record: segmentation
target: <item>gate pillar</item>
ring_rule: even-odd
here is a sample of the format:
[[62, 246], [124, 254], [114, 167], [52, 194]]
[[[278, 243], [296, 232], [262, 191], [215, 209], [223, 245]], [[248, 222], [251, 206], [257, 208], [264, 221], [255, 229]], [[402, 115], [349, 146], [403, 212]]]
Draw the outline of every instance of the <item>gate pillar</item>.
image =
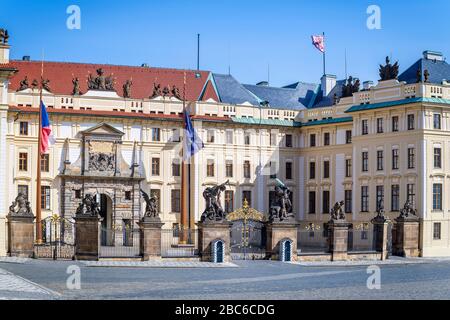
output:
[[386, 260], [390, 253], [389, 243], [392, 243], [392, 238], [390, 239], [388, 238], [393, 236], [389, 234], [389, 228], [390, 220], [382, 216], [378, 216], [371, 220], [373, 225], [374, 241], [374, 246], [376, 251], [381, 253], [381, 260]]
[[8, 255], [12, 257], [24, 257], [28, 258], [33, 256], [34, 234], [34, 225], [33, 221], [35, 219], [33, 215], [29, 216], [11, 215], [11, 214], [7, 216], [8, 220]]
[[406, 257], [418, 257], [420, 254], [419, 245], [420, 219], [416, 216], [411, 216], [407, 217], [399, 217], [395, 219], [396, 223], [396, 234], [395, 245], [393, 249], [395, 255]]
[[332, 257], [332, 261], [343, 261], [347, 260], [348, 254], [348, 240], [349, 228], [351, 224], [341, 220], [336, 220], [332, 219], [328, 224], [329, 232], [329, 250]]
[[291, 261], [297, 261], [297, 241], [298, 223], [291, 221], [287, 220], [286, 222], [274, 222], [267, 224], [266, 228], [267, 234], [266, 241], [266, 258], [273, 260], [281, 260], [280, 254], [281, 252], [281, 245], [283, 241], [289, 239], [292, 243], [292, 254]]
[[224, 261], [222, 262], [227, 262], [231, 261], [230, 252], [230, 237], [231, 223], [226, 221], [222, 221], [220, 222], [200, 222], [197, 224], [199, 229], [198, 242], [198, 248], [201, 261], [210, 262], [214, 261], [213, 249], [213, 245], [217, 240], [221, 240], [223, 243], [223, 253]]
[[75, 260], [91, 260], [96, 261], [99, 259], [100, 237], [100, 227], [101, 219], [96, 215], [77, 215], [75, 218]]
[[161, 259], [161, 229], [164, 224], [159, 218], [154, 218], [144, 217], [138, 224], [140, 228], [140, 253], [143, 261], [147, 261], [153, 259]]

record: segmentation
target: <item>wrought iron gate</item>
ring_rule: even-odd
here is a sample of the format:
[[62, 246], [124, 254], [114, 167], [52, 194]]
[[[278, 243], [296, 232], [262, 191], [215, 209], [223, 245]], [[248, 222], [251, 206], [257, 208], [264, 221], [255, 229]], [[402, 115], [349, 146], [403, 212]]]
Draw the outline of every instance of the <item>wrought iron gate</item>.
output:
[[265, 249], [266, 247], [266, 230], [265, 225], [266, 217], [261, 213], [249, 207], [247, 202], [245, 200], [243, 208], [231, 213], [227, 217], [228, 220], [233, 223], [231, 230], [231, 256], [233, 260], [258, 260], [265, 259], [266, 253]]
[[52, 216], [42, 220], [42, 227], [43, 243], [34, 245], [34, 254], [35, 258], [40, 258], [57, 260], [58, 259], [70, 260], [74, 259], [75, 251], [75, 223], [71, 220], [63, 218], [57, 215]]

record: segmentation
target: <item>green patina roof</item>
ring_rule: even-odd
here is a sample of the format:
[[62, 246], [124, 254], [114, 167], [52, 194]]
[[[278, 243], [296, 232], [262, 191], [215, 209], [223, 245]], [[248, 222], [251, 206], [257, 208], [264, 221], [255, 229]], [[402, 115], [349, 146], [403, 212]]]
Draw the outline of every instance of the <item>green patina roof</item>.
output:
[[301, 126], [304, 127], [317, 125], [332, 124], [340, 123], [351, 122], [353, 121], [352, 117], [340, 117], [342, 118], [338, 118], [328, 119], [318, 120], [302, 123]]
[[270, 125], [277, 126], [298, 127], [302, 127], [318, 125], [333, 124], [338, 123], [351, 122], [353, 117], [346, 117], [329, 119], [317, 120], [303, 123], [295, 121], [290, 120], [270, 119], [260, 119], [241, 117], [232, 117], [232, 122], [239, 123], [251, 125]]
[[436, 98], [427, 98], [419, 97], [417, 98], [412, 98], [399, 100], [395, 101], [391, 101], [373, 104], [355, 105], [346, 110], [347, 113], [363, 111], [383, 108], [396, 106], [415, 103], [422, 102], [434, 103], [441, 104], [450, 104], [450, 100], [446, 99]]

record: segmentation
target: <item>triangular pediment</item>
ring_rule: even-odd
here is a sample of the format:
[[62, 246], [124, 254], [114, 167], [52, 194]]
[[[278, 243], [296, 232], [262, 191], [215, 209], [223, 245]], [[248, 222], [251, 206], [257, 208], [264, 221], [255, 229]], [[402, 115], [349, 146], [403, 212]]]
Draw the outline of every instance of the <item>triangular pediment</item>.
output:
[[84, 135], [106, 135], [123, 136], [124, 134], [123, 132], [106, 123], [101, 123], [97, 125], [81, 132]]

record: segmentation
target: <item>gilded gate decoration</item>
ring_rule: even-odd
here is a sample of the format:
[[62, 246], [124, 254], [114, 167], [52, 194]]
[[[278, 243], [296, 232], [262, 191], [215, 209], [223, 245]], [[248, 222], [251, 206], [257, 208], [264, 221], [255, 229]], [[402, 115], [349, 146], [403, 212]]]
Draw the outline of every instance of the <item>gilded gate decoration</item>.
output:
[[233, 260], [244, 260], [251, 259], [253, 260], [265, 258], [266, 234], [265, 229], [265, 224], [268, 220], [267, 216], [260, 212], [254, 209], [249, 207], [248, 203], [245, 199], [243, 207], [227, 215], [226, 219], [233, 223], [231, 230], [231, 255]]

